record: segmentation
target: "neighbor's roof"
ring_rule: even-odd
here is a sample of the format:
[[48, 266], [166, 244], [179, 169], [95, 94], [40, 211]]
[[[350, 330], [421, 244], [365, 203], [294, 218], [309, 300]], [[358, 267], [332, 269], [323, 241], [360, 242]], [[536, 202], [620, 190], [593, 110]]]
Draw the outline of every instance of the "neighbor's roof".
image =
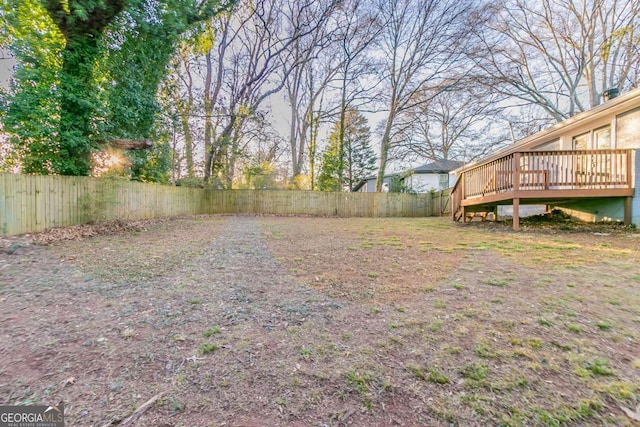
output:
[[414, 173], [447, 173], [463, 165], [464, 163], [460, 161], [450, 160], [439, 160], [437, 161], [420, 166], [413, 169]]
[[610, 114], [618, 114], [638, 106], [640, 106], [640, 88], [630, 91], [589, 110], [580, 113], [551, 127], [520, 140], [483, 158], [467, 164], [452, 171], [457, 174], [472, 166], [483, 164], [497, 159], [511, 153], [519, 151], [524, 151], [537, 145], [561, 136], [564, 133], [580, 126], [592, 120], [596, 120]]
[[[420, 166], [409, 170], [417, 174], [436, 173], [440, 174], [443, 173], [448, 173], [453, 170], [462, 166], [464, 163], [459, 161], [447, 160], [440, 160]], [[377, 179], [377, 175], [374, 175], [363, 178], [353, 189], [353, 191], [357, 191], [364, 186], [366, 182]], [[399, 173], [385, 175], [384, 178], [385, 179], [400, 175]]]

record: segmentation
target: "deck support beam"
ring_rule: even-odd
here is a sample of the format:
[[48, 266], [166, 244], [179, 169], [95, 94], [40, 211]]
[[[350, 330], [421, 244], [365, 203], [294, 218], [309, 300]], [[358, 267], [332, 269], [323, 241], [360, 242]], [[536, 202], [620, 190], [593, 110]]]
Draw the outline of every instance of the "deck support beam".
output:
[[513, 230], [518, 232], [519, 228], [519, 213], [520, 199], [518, 198], [514, 198], [513, 201]]
[[632, 218], [632, 207], [633, 197], [627, 197], [625, 198], [624, 209], [624, 225], [628, 226], [629, 225], [631, 224]]

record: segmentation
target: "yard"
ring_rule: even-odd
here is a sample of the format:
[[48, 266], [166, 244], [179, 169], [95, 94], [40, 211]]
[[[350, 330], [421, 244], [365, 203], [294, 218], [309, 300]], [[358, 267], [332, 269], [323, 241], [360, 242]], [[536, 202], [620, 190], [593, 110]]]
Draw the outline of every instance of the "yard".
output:
[[[634, 411], [640, 400], [640, 234], [621, 231], [604, 232], [539, 229], [515, 233], [503, 225], [453, 224], [449, 219], [358, 219], [234, 216], [206, 216], [157, 221], [132, 231], [36, 245], [31, 237], [0, 240], [0, 404], [64, 403], [68, 426], [114, 426], [133, 414], [140, 415], [137, 426], [334, 426], [635, 425], [623, 408]], [[145, 410], [144, 403], [155, 396], [155, 401]]]

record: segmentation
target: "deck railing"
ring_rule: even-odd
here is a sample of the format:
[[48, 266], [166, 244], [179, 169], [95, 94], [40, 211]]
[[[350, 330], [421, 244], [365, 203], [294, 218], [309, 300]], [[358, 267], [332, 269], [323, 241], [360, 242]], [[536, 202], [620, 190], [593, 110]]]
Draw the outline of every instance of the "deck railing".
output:
[[463, 171], [452, 192], [452, 208], [455, 213], [463, 200], [516, 191], [539, 190], [554, 190], [631, 188], [633, 184], [632, 177], [632, 149], [603, 149], [601, 150], [572, 150], [515, 152], [493, 161], [475, 166]]

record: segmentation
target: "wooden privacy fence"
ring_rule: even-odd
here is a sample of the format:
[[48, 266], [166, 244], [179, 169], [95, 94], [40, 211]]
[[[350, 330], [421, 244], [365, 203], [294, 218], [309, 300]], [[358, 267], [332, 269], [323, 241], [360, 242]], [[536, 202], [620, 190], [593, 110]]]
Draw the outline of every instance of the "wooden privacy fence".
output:
[[241, 213], [299, 215], [314, 215], [348, 217], [418, 217], [446, 215], [450, 213], [448, 192], [413, 195], [388, 193], [352, 193], [274, 190], [208, 190], [137, 183], [128, 181], [82, 177], [42, 176], [7, 174], [0, 173], [0, 231], [2, 235], [9, 235], [42, 231], [49, 228], [119, 219], [130, 220], [194, 214]]

